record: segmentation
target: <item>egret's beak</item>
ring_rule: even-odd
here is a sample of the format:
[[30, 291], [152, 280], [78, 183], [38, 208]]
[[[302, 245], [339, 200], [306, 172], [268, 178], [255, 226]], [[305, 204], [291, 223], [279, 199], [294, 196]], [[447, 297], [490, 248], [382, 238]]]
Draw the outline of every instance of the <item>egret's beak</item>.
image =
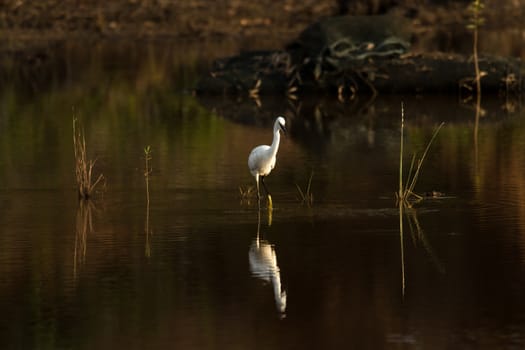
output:
[[282, 130], [284, 135], [288, 134], [287, 133], [287, 129], [283, 125], [279, 124], [280, 125], [280, 129]]

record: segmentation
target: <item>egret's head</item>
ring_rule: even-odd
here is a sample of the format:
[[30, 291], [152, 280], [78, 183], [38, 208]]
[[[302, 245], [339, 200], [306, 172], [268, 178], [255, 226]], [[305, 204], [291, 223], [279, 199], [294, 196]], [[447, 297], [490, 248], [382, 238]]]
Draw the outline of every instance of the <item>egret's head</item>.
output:
[[276, 126], [278, 125], [279, 128], [285, 133], [286, 133], [285, 121], [284, 117], [280, 116], [276, 119]]

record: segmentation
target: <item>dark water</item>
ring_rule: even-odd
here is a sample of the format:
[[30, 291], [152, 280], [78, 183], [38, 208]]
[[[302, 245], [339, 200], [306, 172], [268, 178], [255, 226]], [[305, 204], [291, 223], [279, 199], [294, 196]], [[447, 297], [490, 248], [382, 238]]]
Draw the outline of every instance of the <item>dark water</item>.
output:
[[[253, 100], [201, 99], [192, 96], [190, 88], [211, 58], [230, 53], [189, 48], [149, 46], [94, 47], [86, 52], [66, 45], [51, 56], [52, 61], [38, 69], [11, 71], [0, 91], [0, 278], [0, 343], [3, 349], [147, 349], [168, 348], [191, 349], [338, 349], [342, 348], [371, 349], [522, 349], [525, 342], [525, 123], [518, 103], [486, 97], [483, 101], [484, 116], [476, 123], [474, 110], [455, 96], [436, 97], [392, 96], [369, 101], [364, 98], [343, 103], [328, 98], [312, 97], [299, 101], [263, 98], [259, 106]], [[288, 136], [282, 140], [277, 165], [266, 181], [273, 195], [273, 209], [241, 196], [239, 190], [255, 184], [246, 165], [248, 153], [256, 145], [271, 142], [271, 124], [278, 113], [287, 117]], [[439, 122], [446, 122], [429, 151], [416, 187], [417, 193], [440, 191], [443, 197], [423, 200], [401, 214], [403, 234], [394, 194], [398, 186], [400, 102], [405, 104], [405, 173], [413, 153], [421, 154]], [[91, 202], [79, 203], [76, 197], [72, 140], [73, 114], [84, 124], [89, 157], [97, 159], [93, 172], [106, 178]], [[151, 146], [150, 203], [145, 200], [144, 147]], [[297, 185], [305, 192], [310, 175], [313, 206], [302, 204]]]

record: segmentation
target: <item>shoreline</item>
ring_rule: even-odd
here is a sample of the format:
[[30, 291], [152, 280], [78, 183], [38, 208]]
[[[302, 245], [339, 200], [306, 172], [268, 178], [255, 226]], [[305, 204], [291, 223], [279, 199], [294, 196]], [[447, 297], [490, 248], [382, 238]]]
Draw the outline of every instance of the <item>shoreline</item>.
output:
[[[8, 0], [0, 6], [0, 52], [9, 53], [45, 48], [58, 42], [70, 40], [84, 40], [91, 42], [102, 40], [141, 40], [150, 41], [165, 40], [188, 41], [236, 41], [241, 50], [268, 49], [282, 48], [286, 43], [297, 37], [304, 28], [321, 18], [338, 15], [337, 1], [293, 0], [282, 2], [263, 0], [256, 3], [233, 0], [217, 2], [204, 0], [164, 1], [115, 0], [107, 4], [87, 4], [73, 0], [65, 0], [58, 3], [52, 0], [29, 2], [17, 0]], [[453, 50], [459, 47], [457, 41], [466, 39], [471, 34], [466, 28], [468, 21], [468, 3], [421, 4], [409, 1], [380, 8], [371, 6], [380, 2], [363, 0], [354, 2], [348, 10], [350, 15], [393, 13], [409, 19], [415, 42], [414, 49], [422, 51], [448, 46]], [[525, 10], [510, 0], [503, 0], [496, 4], [488, 1], [484, 13], [486, 23], [481, 29], [481, 38], [496, 43], [503, 40], [521, 41], [520, 47], [525, 37], [525, 25], [520, 21], [525, 15]], [[525, 49], [513, 48], [511, 55], [525, 57]], [[501, 30], [505, 30], [505, 35], [490, 35]]]

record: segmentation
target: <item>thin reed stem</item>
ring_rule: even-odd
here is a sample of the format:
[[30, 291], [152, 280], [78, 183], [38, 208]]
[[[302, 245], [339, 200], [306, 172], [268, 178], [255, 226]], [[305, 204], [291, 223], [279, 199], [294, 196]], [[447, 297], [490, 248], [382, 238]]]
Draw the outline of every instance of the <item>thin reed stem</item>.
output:
[[423, 163], [427, 155], [431, 145], [442, 127], [444, 123], [440, 124], [433, 134], [425, 149], [421, 158], [417, 160], [417, 164], [414, 172], [414, 166], [416, 163], [414, 154], [412, 158], [406, 182], [404, 188], [403, 179], [403, 167], [404, 145], [404, 104], [401, 102], [401, 117], [400, 140], [399, 169], [399, 188], [397, 194], [396, 192], [397, 199], [401, 205], [409, 205], [408, 201], [413, 197], [420, 201], [423, 197], [415, 193], [414, 189], [420, 174]]
[[400, 200], [404, 199], [403, 182], [403, 156], [404, 150], [403, 152], [404, 144], [404, 104], [405, 103], [401, 102], [401, 120], [400, 141], [400, 148], [399, 169], [399, 190], [398, 195]]
[[149, 177], [151, 173], [151, 170], [149, 162], [152, 158], [151, 157], [151, 148], [148, 144], [148, 146], [144, 148], [144, 152], [145, 158], [144, 156], [145, 166], [144, 173], [146, 188], [146, 196], [148, 207], [149, 205], [150, 200], [149, 187]]
[[438, 133], [444, 124], [444, 122], [442, 122], [434, 132], [429, 142], [428, 143], [422, 156], [418, 161], [416, 170], [413, 176], [408, 189], [409, 193], [414, 193], [414, 188], [418, 179], [423, 162], [425, 159], [427, 155], [431, 145], [433, 142]]

